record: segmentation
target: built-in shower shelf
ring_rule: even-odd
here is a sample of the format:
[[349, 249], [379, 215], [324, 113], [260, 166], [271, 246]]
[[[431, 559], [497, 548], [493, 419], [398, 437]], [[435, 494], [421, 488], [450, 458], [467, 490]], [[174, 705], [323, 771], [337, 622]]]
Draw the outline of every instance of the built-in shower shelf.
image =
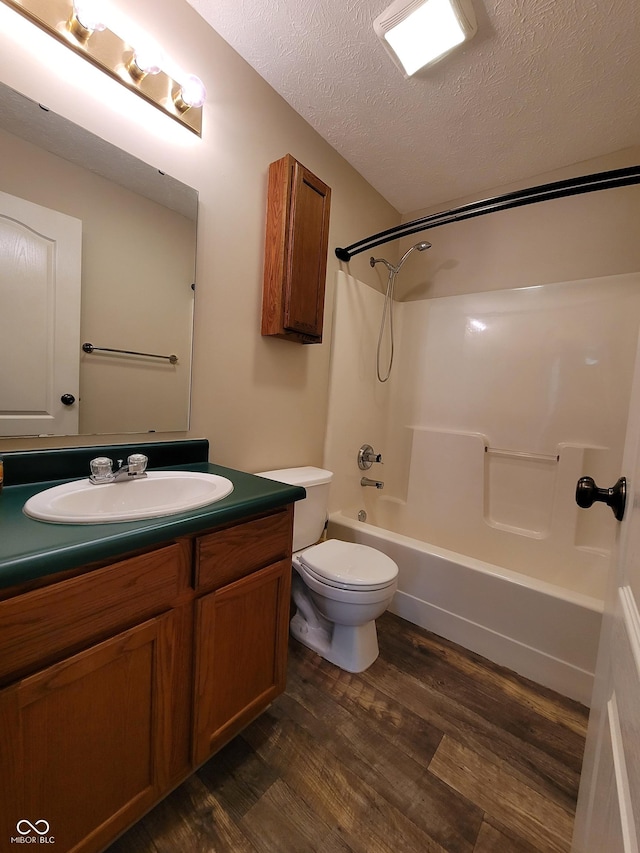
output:
[[540, 530], [536, 530], [524, 527], [519, 527], [514, 525], [506, 524], [489, 517], [485, 517], [486, 523], [496, 530], [501, 530], [505, 532], [534, 539], [542, 539], [547, 538], [550, 534], [550, 529]]
[[583, 545], [576, 545], [576, 549], [581, 552], [589, 554], [593, 554], [603, 558], [611, 558], [611, 549], [602, 547], [591, 546]]

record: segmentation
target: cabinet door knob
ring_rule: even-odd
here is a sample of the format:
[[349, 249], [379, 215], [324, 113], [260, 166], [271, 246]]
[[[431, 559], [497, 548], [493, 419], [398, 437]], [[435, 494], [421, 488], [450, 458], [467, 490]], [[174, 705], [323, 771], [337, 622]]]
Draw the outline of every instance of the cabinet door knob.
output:
[[616, 520], [622, 521], [624, 514], [626, 502], [626, 478], [622, 477], [610, 488], [599, 488], [591, 477], [586, 476], [579, 479], [576, 489], [576, 503], [582, 508], [589, 508], [596, 502], [603, 502], [613, 510]]

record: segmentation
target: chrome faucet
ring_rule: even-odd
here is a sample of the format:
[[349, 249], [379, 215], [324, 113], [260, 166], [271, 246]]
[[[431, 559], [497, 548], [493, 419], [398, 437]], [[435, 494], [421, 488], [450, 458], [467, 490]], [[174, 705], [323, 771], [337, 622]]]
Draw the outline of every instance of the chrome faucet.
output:
[[378, 489], [384, 488], [384, 482], [370, 479], [366, 477], [362, 477], [360, 483], [362, 487], [369, 486], [374, 487]]
[[147, 477], [146, 470], [148, 459], [144, 454], [133, 454], [128, 457], [126, 466], [121, 459], [117, 460], [118, 468], [114, 471], [112, 470], [113, 462], [110, 458], [104, 457], [98, 457], [90, 461], [91, 473], [89, 479], [91, 483], [96, 484], [112, 483], [134, 479], [139, 479]]

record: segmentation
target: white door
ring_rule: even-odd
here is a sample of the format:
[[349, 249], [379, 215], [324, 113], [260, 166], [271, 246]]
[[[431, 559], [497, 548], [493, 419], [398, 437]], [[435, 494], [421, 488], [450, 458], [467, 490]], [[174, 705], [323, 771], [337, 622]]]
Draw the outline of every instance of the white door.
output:
[[640, 614], [638, 606], [640, 599], [640, 351], [636, 361], [622, 471], [627, 479], [627, 498], [624, 519], [620, 524], [611, 516], [612, 524], [619, 524], [615, 563], [605, 610], [577, 811], [572, 851], [578, 853], [638, 853], [640, 836]]
[[78, 432], [81, 257], [82, 225], [81, 221], [55, 211], [0, 192], [0, 436], [18, 435], [73, 434]]

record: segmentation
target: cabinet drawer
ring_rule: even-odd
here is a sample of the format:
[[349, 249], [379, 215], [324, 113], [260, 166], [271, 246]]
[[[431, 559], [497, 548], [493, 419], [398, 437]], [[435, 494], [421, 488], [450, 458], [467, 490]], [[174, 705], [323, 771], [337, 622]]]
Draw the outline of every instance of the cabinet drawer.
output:
[[265, 517], [231, 527], [198, 538], [196, 542], [196, 570], [195, 581], [197, 590], [207, 590], [220, 587], [279, 560], [291, 557], [293, 506]]
[[177, 543], [153, 551], [0, 602], [0, 680], [6, 681], [8, 676], [22, 675], [35, 665], [39, 667], [60, 658], [62, 654], [77, 650], [97, 639], [104, 638], [114, 631], [168, 609], [186, 583], [188, 572], [184, 549]]

